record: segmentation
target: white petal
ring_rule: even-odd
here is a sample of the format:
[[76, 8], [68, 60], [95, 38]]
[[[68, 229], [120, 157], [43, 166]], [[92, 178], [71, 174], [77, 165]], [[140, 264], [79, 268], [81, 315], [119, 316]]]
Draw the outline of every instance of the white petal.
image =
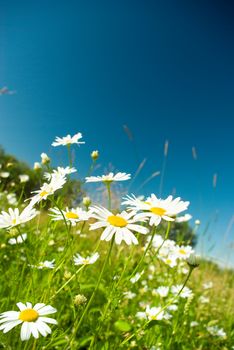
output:
[[0, 328], [1, 329], [3, 329], [3, 326], [4, 326], [3, 334], [4, 333], [6, 333], [19, 324], [23, 322], [20, 320], [15, 320], [10, 322], [9, 322], [6, 324], [2, 325]]
[[39, 303], [35, 304], [36, 305], [32, 308], [37, 311], [46, 305], [43, 303]]
[[20, 310], [21, 311], [25, 310], [27, 308], [26, 305], [21, 302], [19, 302], [16, 304]]
[[31, 335], [31, 331], [30, 324], [29, 322], [23, 322], [21, 329], [21, 335], [20, 333], [21, 339], [22, 341], [27, 340], [29, 339]]
[[31, 331], [34, 338], [37, 338], [35, 339], [39, 338], [39, 334], [36, 324], [34, 322], [30, 322]]
[[38, 310], [39, 315], [42, 316], [40, 315], [45, 315], [54, 313], [58, 312], [56, 311], [58, 310], [49, 305], [45, 306]]
[[42, 317], [44, 316], [40, 317], [40, 320], [43, 322], [53, 324], [58, 324], [56, 320], [52, 318], [46, 317]]

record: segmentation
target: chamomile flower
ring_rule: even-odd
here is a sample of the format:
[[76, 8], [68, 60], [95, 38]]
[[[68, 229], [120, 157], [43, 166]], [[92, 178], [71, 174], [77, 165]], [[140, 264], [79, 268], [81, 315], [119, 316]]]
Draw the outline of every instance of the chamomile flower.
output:
[[137, 224], [135, 224], [141, 220], [135, 218], [135, 211], [128, 212], [124, 211], [116, 215], [104, 208], [95, 206], [91, 208], [91, 217], [92, 217], [98, 220], [96, 223], [90, 225], [90, 230], [95, 230], [100, 228], [105, 227], [100, 239], [103, 240], [110, 241], [114, 235], [116, 244], [120, 244], [124, 240], [127, 245], [138, 244], [138, 240], [132, 232], [132, 231], [141, 233], [142, 234], [148, 234], [148, 229], [144, 227]]
[[161, 312], [162, 308], [160, 307], [154, 307], [150, 308], [148, 304], [145, 311], [146, 312], [139, 312], [135, 315], [139, 318], [144, 319], [148, 319], [149, 321], [158, 320], [167, 319], [167, 321], [170, 317], [171, 319], [171, 315], [162, 311]]
[[[182, 298], [189, 298], [193, 296], [193, 293], [191, 289], [185, 286], [179, 296]], [[180, 291], [182, 287], [182, 285], [174, 285], [176, 286], [172, 286], [171, 290], [172, 294], [177, 295]]]
[[174, 252], [177, 258], [184, 260], [189, 258], [190, 255], [194, 253], [194, 251], [191, 246], [187, 245], [189, 246], [185, 246], [181, 245], [183, 246], [175, 246], [175, 248]]
[[220, 328], [216, 325], [214, 326], [207, 326], [207, 330], [212, 336], [216, 336], [224, 339], [227, 337], [226, 332], [221, 328]]
[[50, 261], [46, 260], [43, 262], [41, 262], [37, 265], [29, 265], [30, 267], [40, 269], [51, 269], [55, 268], [55, 259], [54, 259]]
[[22, 341], [29, 340], [32, 334], [34, 338], [38, 339], [40, 334], [45, 337], [52, 332], [50, 328], [47, 323], [52, 324], [57, 324], [56, 320], [52, 318], [46, 317], [46, 315], [55, 313], [58, 311], [50, 305], [46, 305], [43, 303], [37, 303], [33, 308], [30, 302], [24, 304], [20, 301], [17, 305], [20, 311], [10, 311], [4, 312], [0, 314], [0, 330], [3, 330], [3, 333], [6, 333], [12, 329], [17, 325], [22, 324], [20, 337]]
[[53, 141], [52, 146], [56, 147], [59, 146], [67, 146], [73, 144], [83, 144], [86, 142], [82, 141], [78, 141], [82, 138], [82, 134], [80, 132], [72, 136], [69, 133], [67, 136], [60, 138], [61, 137], [56, 137], [54, 143]]
[[175, 221], [174, 217], [181, 212], [187, 209], [189, 202], [180, 201], [180, 197], [173, 199], [173, 196], [168, 196], [165, 200], [157, 198], [155, 194], [150, 194], [152, 195], [145, 200], [147, 201], [142, 201], [138, 199], [134, 196], [127, 196], [122, 204], [128, 205], [135, 210], [140, 210], [144, 213], [137, 214], [139, 218], [147, 216], [149, 218], [149, 222], [150, 226], [156, 225], [155, 226], [159, 225], [162, 219], [169, 221]]
[[57, 190], [61, 188], [62, 188], [66, 181], [66, 178], [63, 176], [54, 176], [52, 175], [50, 183], [44, 183], [39, 190], [31, 192], [33, 193], [37, 193], [32, 197], [31, 196], [30, 206], [34, 206], [35, 204], [40, 202], [42, 200], [46, 200], [48, 196], [52, 195]]
[[156, 289], [157, 294], [161, 297], [167, 297], [169, 292], [169, 287], [167, 286], [161, 286]]
[[52, 220], [57, 221], [64, 220], [64, 218], [74, 226], [79, 222], [82, 221], [87, 221], [90, 217], [90, 213], [78, 207], [76, 208], [70, 208], [72, 209], [67, 208], [64, 210], [62, 210], [62, 213], [57, 208], [53, 208], [49, 209], [52, 213], [53, 214], [49, 214], [52, 218]]
[[85, 258], [84, 258], [79, 254], [74, 255], [73, 260], [74, 258], [74, 264], [77, 265], [84, 265], [93, 264], [98, 260], [100, 256], [97, 252], [92, 255]]
[[4, 211], [1, 212], [0, 217], [0, 228], [10, 228], [29, 221], [33, 219], [37, 214], [37, 212], [35, 208], [33, 208], [29, 205], [20, 213], [18, 208], [13, 209], [9, 207], [8, 213]]
[[29, 175], [25, 174], [21, 174], [20, 176], [19, 174], [19, 178], [21, 183], [25, 183], [29, 181]]
[[66, 177], [66, 175], [73, 173], [77, 171], [74, 167], [70, 167], [69, 166], [65, 167], [57, 167], [57, 169], [54, 169], [52, 173], [45, 172], [44, 177], [45, 178], [49, 181], [51, 180], [53, 176], [56, 177], [57, 175], [58, 179], [60, 177]]
[[86, 182], [96, 182], [111, 183], [117, 181], [123, 181], [128, 180], [132, 177], [130, 176], [132, 175], [120, 172], [114, 175], [111, 171], [109, 174], [100, 176], [93, 176], [87, 177], [85, 178]]
[[27, 233], [23, 233], [23, 234], [17, 236], [17, 237], [9, 239], [8, 242], [9, 244], [13, 245], [18, 244], [22, 244], [27, 238]]

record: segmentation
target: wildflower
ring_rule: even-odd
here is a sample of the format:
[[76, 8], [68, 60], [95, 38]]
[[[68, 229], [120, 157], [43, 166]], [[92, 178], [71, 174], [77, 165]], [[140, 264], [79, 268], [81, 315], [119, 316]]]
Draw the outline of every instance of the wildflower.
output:
[[6, 197], [9, 204], [10, 205], [15, 205], [17, 204], [17, 200], [16, 195], [15, 193], [8, 193]]
[[181, 290], [182, 286], [183, 285], [174, 285], [176, 286], [172, 286], [171, 291], [174, 295], [177, 295], [180, 291], [180, 295], [181, 298], [189, 298], [193, 296], [193, 294], [192, 290], [185, 286], [182, 291], [181, 293], [180, 290]]
[[216, 325], [214, 326], [207, 326], [207, 331], [213, 336], [217, 336], [221, 338], [226, 338], [226, 334], [224, 330], [222, 328], [218, 328], [218, 326]]
[[31, 220], [37, 215], [37, 211], [33, 208], [31, 206], [27, 206], [22, 212], [20, 215], [19, 210], [20, 209], [16, 208], [15, 209], [9, 208], [8, 213], [4, 211], [1, 212], [0, 217], [0, 228], [8, 228], [16, 226], [23, 223], [27, 222]]
[[209, 289], [213, 287], [213, 283], [214, 282], [210, 281], [206, 283], [203, 283], [203, 287], [205, 290]]
[[123, 293], [124, 297], [124, 298], [129, 299], [134, 299], [132, 298], [136, 297], [136, 293], [134, 293], [130, 291], [127, 291]]
[[195, 327], [199, 325], [200, 324], [196, 321], [193, 321], [190, 323], [190, 327]]
[[90, 197], [86, 196], [87, 197], [83, 197], [83, 204], [88, 210], [88, 208], [91, 204], [91, 200]]
[[19, 175], [20, 182], [23, 183], [30, 181], [29, 180], [29, 176], [26, 174], [21, 174], [23, 175]]
[[66, 181], [66, 178], [62, 176], [54, 176], [52, 175], [50, 183], [45, 183], [41, 186], [40, 190], [34, 191], [31, 193], [36, 193], [32, 198], [31, 196], [30, 206], [32, 206], [44, 199], [45, 200], [46, 200], [48, 196], [54, 194], [55, 191], [61, 188], [62, 188]]
[[61, 137], [56, 137], [54, 143], [53, 141], [52, 146], [56, 147], [59, 146], [68, 146], [72, 144], [82, 144], [86, 143], [82, 141], [78, 141], [82, 138], [82, 134], [80, 132], [78, 133], [71, 137], [72, 136], [68, 134], [67, 136], [60, 138]]
[[52, 177], [56, 178], [56, 177], [60, 178], [61, 177], [66, 177], [66, 175], [73, 173], [77, 171], [74, 167], [68, 167], [70, 166], [64, 167], [57, 167], [57, 169], [54, 169], [52, 173], [45, 172], [44, 176], [49, 182], [52, 178]]
[[133, 284], [137, 282], [143, 274], [144, 273], [144, 269], [143, 271], [139, 272], [141, 273], [137, 272], [130, 280], [130, 282], [133, 283]]
[[93, 264], [98, 260], [100, 256], [97, 252], [92, 255], [93, 256], [89, 256], [85, 258], [84, 258], [79, 254], [74, 255], [74, 264], [77, 265], [84, 265]]
[[151, 308], [147, 305], [145, 312], [137, 312], [136, 316], [139, 318], [148, 319], [149, 321], [158, 320], [167, 319], [167, 321], [170, 317], [171, 319], [171, 315], [162, 311], [161, 307], [153, 307]]
[[79, 306], [85, 304], [87, 302], [87, 298], [83, 295], [79, 294], [75, 296], [73, 300], [74, 304], [77, 306]]
[[41, 159], [42, 164], [48, 164], [50, 161], [50, 159], [46, 153], [41, 153], [41, 157], [42, 161]]
[[187, 259], [186, 261], [190, 268], [195, 268], [199, 266], [200, 264], [200, 257], [194, 254], [191, 254]]
[[0, 172], [0, 177], [4, 178], [8, 178], [10, 175], [10, 173], [8, 172]]
[[186, 222], [190, 220], [191, 220], [192, 216], [189, 214], [185, 214], [184, 216], [180, 216], [175, 218], [175, 222], [179, 223]]
[[41, 168], [41, 164], [38, 162], [34, 162], [34, 170], [40, 170]]
[[97, 160], [99, 156], [99, 152], [96, 150], [91, 153], [91, 157], [95, 162]]
[[53, 269], [55, 266], [55, 259], [54, 259], [50, 261], [47, 260], [43, 262], [41, 262], [37, 265], [29, 265], [30, 267], [40, 269], [48, 268], [49, 269]]
[[6, 333], [16, 326], [22, 324], [20, 337], [22, 341], [29, 340], [31, 335], [35, 338], [39, 338], [40, 333], [44, 337], [51, 333], [51, 328], [46, 324], [57, 324], [57, 320], [45, 316], [49, 314], [55, 313], [58, 311], [50, 305], [46, 305], [43, 303], [37, 303], [33, 308], [30, 302], [24, 304], [20, 301], [17, 305], [20, 311], [10, 311], [4, 312], [0, 314], [0, 330], [3, 330], [3, 333]]
[[131, 177], [131, 175], [129, 174], [119, 172], [116, 174], [114, 175], [111, 171], [109, 174], [100, 176], [95, 176], [87, 177], [85, 178], [86, 182], [96, 182], [111, 183], [117, 181], [122, 181], [129, 180]]
[[62, 210], [62, 214], [61, 211], [59, 209], [55, 208], [48, 209], [52, 212], [52, 214], [48, 214], [52, 217], [52, 220], [57, 221], [64, 220], [64, 218], [74, 226], [79, 222], [82, 221], [86, 221], [89, 219], [90, 215], [90, 213], [78, 207], [74, 209], [74, 208], [69, 209], [67, 206], [66, 210]]
[[8, 243], [12, 245], [18, 244], [22, 244], [27, 238], [27, 233], [24, 233], [20, 235], [15, 238], [12, 238], [8, 240]]
[[189, 246], [185, 246], [181, 245], [183, 246], [176, 246], [175, 249], [175, 256], [176, 254], [177, 258], [184, 259], [188, 259], [190, 256], [194, 251], [191, 246], [187, 245]]
[[160, 296], [161, 297], [167, 297], [167, 296], [169, 292], [169, 287], [167, 286], [161, 286], [157, 288], [156, 291]]
[[102, 227], [106, 227], [102, 234], [100, 239], [108, 241], [112, 239], [113, 235], [115, 235], [115, 240], [116, 244], [120, 244], [124, 240], [127, 245], [138, 244], [138, 240], [132, 232], [133, 230], [142, 234], [148, 234], [148, 229], [135, 223], [140, 221], [135, 219], [135, 212], [133, 211], [128, 212], [124, 211], [119, 214], [115, 215], [111, 212], [104, 208], [95, 206], [91, 208], [92, 213], [91, 217], [95, 218], [99, 221], [90, 225], [90, 230], [95, 230]]
[[138, 199], [134, 196], [127, 196], [122, 204], [126, 204], [130, 206], [131, 209], [144, 211], [143, 213], [137, 214], [139, 218], [147, 216], [149, 218], [149, 222], [150, 226], [155, 225], [155, 226], [159, 225], [162, 219], [169, 221], [175, 221], [174, 217], [181, 212], [187, 209], [189, 202], [180, 201], [180, 197], [175, 198], [174, 200], [172, 196], [167, 197], [165, 200], [157, 198], [155, 194], [150, 194], [152, 195], [145, 200], [147, 201], [142, 201]]

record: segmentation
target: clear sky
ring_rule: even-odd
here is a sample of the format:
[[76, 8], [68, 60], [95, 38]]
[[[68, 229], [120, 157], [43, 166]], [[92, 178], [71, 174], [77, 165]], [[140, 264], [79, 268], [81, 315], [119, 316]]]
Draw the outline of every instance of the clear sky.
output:
[[[192, 203], [190, 210], [194, 219], [199, 218], [202, 222], [200, 234], [208, 222], [213, 221], [206, 236], [206, 250], [216, 244], [209, 254], [225, 261], [231, 250], [227, 248], [233, 239], [234, 228], [230, 223], [234, 213], [233, 186], [234, 172], [233, 155], [234, 103], [234, 4], [229, 1], [179, 1], [175, 0], [95, 1], [52, 1], [0, 0], [0, 87], [7, 86], [18, 93], [0, 96], [0, 142], [6, 149], [31, 165], [40, 159], [40, 153], [44, 151], [58, 161], [65, 158], [65, 149], [52, 149], [51, 144], [55, 137], [82, 131], [86, 145], [79, 148], [77, 155], [77, 167], [81, 175], [85, 176], [89, 163], [89, 152], [99, 148], [101, 155], [100, 162], [102, 167], [96, 172], [101, 174], [111, 161], [116, 170], [134, 173], [142, 159], [147, 158], [144, 168], [132, 188], [135, 192], [142, 182], [154, 172], [162, 169], [164, 141], [170, 140], [164, 180], [163, 197], [173, 192]], [[160, 177], [156, 177], [139, 191], [144, 194], [159, 193]], [[135, 138], [130, 142], [122, 126], [127, 124]], [[216, 189], [211, 185], [214, 173], [218, 175]], [[192, 147], [196, 147], [197, 161], [192, 158]]]

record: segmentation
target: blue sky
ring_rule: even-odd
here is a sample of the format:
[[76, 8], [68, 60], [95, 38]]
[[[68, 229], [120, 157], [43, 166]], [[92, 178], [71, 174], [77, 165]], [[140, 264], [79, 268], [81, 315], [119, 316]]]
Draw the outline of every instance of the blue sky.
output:
[[[18, 92], [14, 95], [0, 96], [0, 142], [6, 149], [31, 165], [40, 158], [40, 153], [44, 151], [51, 155], [56, 162], [65, 159], [65, 149], [52, 149], [51, 144], [55, 137], [82, 131], [86, 144], [77, 151], [77, 166], [81, 175], [85, 176], [89, 163], [89, 153], [94, 149], [100, 149], [101, 173], [111, 162], [116, 170], [134, 173], [142, 159], [147, 158], [145, 166], [131, 190], [136, 190], [144, 180], [154, 172], [162, 169], [164, 141], [169, 139], [169, 149], [164, 179], [163, 196], [169, 195], [173, 191], [184, 199], [191, 201], [191, 214], [202, 221], [201, 231], [209, 221], [213, 221], [205, 238], [207, 248], [216, 243], [216, 247], [209, 253], [225, 261], [228, 251], [227, 246], [233, 239], [233, 227], [229, 231], [225, 246], [222, 240], [233, 214], [233, 181], [234, 177], [233, 154], [233, 139], [234, 47], [233, 43], [234, 25], [233, 20], [234, 8], [231, 2], [223, 1], [87, 1], [9, 1], [0, 1], [0, 87], [5, 85]], [[141, 189], [144, 194], [158, 193], [160, 180], [158, 176]], [[134, 142], [130, 142], [122, 126], [127, 124], [134, 136]], [[216, 189], [211, 186], [214, 173], [218, 174]], [[193, 160], [191, 148], [196, 147], [198, 159]]]

